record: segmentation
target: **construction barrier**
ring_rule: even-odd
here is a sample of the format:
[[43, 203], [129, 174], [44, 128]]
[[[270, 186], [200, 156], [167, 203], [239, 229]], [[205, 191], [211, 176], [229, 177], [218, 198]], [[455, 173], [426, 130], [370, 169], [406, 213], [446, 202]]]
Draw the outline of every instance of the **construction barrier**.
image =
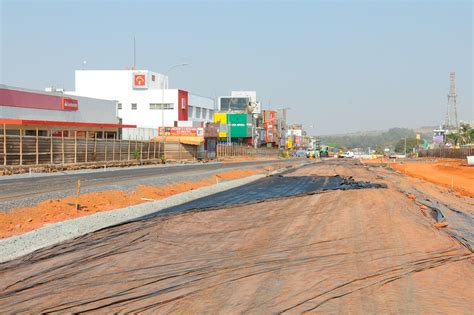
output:
[[198, 146], [171, 142], [164, 143], [151, 140], [126, 140], [116, 139], [78, 138], [75, 133], [74, 137], [38, 136], [6, 135], [0, 135], [0, 166], [49, 165], [67, 165], [85, 163], [103, 163], [127, 161], [140, 162], [144, 161], [183, 160], [192, 160], [203, 159], [205, 155], [203, 145]]
[[450, 148], [440, 148], [434, 149], [420, 150], [418, 154], [419, 157], [427, 157], [442, 158], [465, 159], [469, 156], [470, 156], [474, 155], [474, 148], [470, 147], [472, 148], [456, 148], [458, 149]]
[[275, 158], [279, 156], [279, 152], [278, 148], [268, 148], [264, 147], [260, 148], [256, 148], [243, 144], [217, 144], [217, 158], [230, 157], [275, 157]]

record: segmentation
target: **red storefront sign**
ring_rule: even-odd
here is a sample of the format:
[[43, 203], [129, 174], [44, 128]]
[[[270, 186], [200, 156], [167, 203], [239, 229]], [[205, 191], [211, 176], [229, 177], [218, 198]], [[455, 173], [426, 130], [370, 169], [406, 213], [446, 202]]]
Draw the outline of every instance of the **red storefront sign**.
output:
[[204, 136], [203, 128], [187, 127], [159, 127], [159, 136]]
[[70, 98], [62, 98], [61, 103], [61, 107], [63, 110], [70, 111], [77, 111], [78, 109], [78, 100]]

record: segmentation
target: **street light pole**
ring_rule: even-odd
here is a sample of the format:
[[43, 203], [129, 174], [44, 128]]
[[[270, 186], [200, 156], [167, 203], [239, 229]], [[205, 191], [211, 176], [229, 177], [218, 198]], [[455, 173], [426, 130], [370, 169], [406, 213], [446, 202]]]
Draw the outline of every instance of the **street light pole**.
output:
[[[280, 135], [278, 147], [281, 149], [281, 140], [283, 139], [285, 140], [284, 142], [286, 146], [286, 130], [287, 130], [286, 125], [286, 111], [292, 109], [289, 107], [285, 107], [287, 108], [279, 108], [275, 109], [277, 112], [282, 111], [282, 116], [280, 120], [279, 121], [279, 135]], [[285, 133], [285, 135], [283, 135], [283, 134], [283, 129]]]
[[[172, 66], [165, 72], [164, 77], [162, 81], [162, 93], [161, 112], [161, 128], [163, 132], [162, 137], [163, 151], [164, 153], [164, 135], [165, 131], [164, 126], [164, 116], [165, 104], [164, 100], [165, 82], [165, 77], [166, 79], [166, 89], [168, 89], [168, 76], [170, 72], [174, 69], [178, 67], [190, 65], [187, 63], [180, 63], [182, 64], [177, 64]], [[178, 99], [178, 107], [179, 105], [179, 97]]]
[[404, 143], [404, 147], [405, 157], [406, 159], [407, 149], [407, 139], [405, 135], [404, 141], [405, 139]]

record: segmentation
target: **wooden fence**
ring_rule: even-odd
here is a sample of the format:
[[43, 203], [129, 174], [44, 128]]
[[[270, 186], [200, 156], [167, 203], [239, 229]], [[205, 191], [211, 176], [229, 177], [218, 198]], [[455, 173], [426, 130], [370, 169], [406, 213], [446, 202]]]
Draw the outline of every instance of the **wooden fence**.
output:
[[231, 144], [233, 145], [221, 144], [217, 144], [217, 157], [239, 157], [243, 156], [252, 157], [279, 157], [279, 150], [276, 148], [258, 148], [256, 149], [247, 145]]
[[445, 158], [464, 159], [468, 156], [470, 156], [474, 155], [474, 148], [465, 148], [453, 149], [443, 148], [440, 148], [436, 149], [420, 150], [418, 154], [419, 157], [430, 157]]
[[0, 166], [25, 165], [58, 165], [88, 163], [102, 163], [126, 161], [148, 161], [165, 159], [166, 160], [191, 160], [204, 158], [204, 154], [202, 146], [189, 145], [178, 143], [164, 143], [154, 141], [103, 139], [92, 138], [27, 136], [15, 135], [0, 135]]

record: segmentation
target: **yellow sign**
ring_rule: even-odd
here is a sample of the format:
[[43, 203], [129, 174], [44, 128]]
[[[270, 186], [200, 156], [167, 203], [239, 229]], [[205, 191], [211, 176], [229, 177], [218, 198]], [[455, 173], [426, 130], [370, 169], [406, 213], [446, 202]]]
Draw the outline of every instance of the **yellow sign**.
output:
[[[227, 113], [215, 113], [214, 116], [214, 122], [216, 123], [220, 123], [221, 126], [227, 124]], [[227, 137], [227, 132], [225, 131], [219, 131], [218, 136], [218, 137], [223, 138]], [[222, 127], [221, 130], [223, 129]]]

